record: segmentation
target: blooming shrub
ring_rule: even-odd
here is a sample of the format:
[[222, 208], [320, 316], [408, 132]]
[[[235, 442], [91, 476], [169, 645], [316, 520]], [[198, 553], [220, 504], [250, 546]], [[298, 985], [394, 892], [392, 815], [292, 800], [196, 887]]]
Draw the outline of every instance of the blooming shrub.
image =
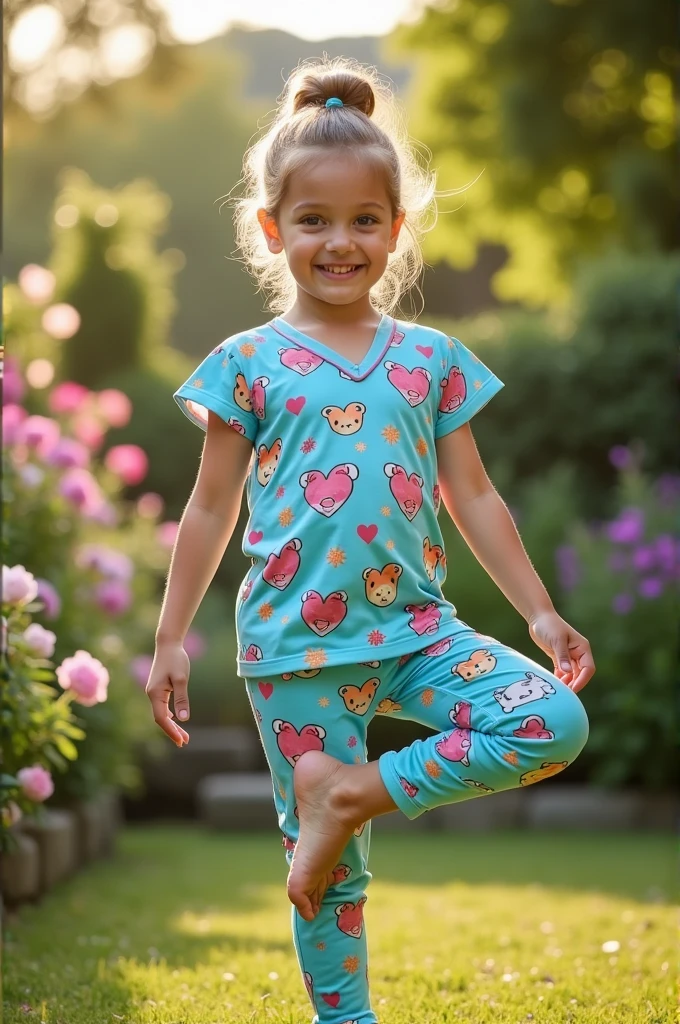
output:
[[615, 515], [607, 522], [591, 524], [576, 523], [567, 530], [567, 541], [556, 552], [561, 587], [560, 610], [591, 642], [597, 672], [581, 695], [591, 722], [589, 741], [581, 757], [591, 764], [590, 780], [603, 785], [637, 785], [653, 790], [671, 790], [675, 776], [674, 680], [677, 674], [677, 632], [680, 579], [680, 541], [677, 537], [678, 512], [680, 508], [680, 475], [666, 473], [652, 481], [641, 469], [639, 456], [620, 444], [611, 450], [610, 459], [619, 471], [619, 483], [615, 497]]

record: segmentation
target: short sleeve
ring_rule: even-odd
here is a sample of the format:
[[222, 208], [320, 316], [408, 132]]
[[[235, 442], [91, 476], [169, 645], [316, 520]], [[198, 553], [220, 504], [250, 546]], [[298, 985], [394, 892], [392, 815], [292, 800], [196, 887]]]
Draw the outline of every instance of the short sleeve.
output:
[[186, 381], [174, 392], [173, 397], [181, 409], [189, 419], [206, 431], [208, 424], [208, 410], [212, 410], [237, 431], [254, 442], [258, 429], [258, 419], [252, 410], [249, 386], [238, 361], [238, 348], [229, 341], [225, 341], [208, 354]]
[[505, 386], [503, 382], [469, 349], [457, 339], [448, 337], [448, 357], [444, 361], [440, 383], [440, 393], [435, 430], [435, 438], [446, 435], [467, 422], [488, 403], [493, 396]]

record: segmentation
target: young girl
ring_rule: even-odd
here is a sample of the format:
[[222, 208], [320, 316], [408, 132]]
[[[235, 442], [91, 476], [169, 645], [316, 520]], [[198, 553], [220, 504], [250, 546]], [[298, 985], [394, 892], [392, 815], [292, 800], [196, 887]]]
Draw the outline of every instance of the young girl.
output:
[[[535, 783], [564, 769], [579, 754], [588, 737], [588, 721], [577, 692], [593, 677], [594, 666], [588, 641], [560, 617], [530, 563], [506, 506], [484, 471], [468, 422], [504, 385], [463, 343], [431, 327], [395, 319], [391, 312], [422, 269], [418, 238], [435, 195], [432, 178], [420, 169], [395, 111], [394, 99], [375, 73], [344, 59], [300, 66], [287, 82], [275, 121], [245, 157], [246, 197], [239, 202], [236, 219], [239, 243], [260, 282], [271, 290], [273, 318], [218, 345], [174, 395], [182, 411], [207, 432], [198, 478], [180, 525], [158, 628], [154, 663], [147, 688], [157, 722], [180, 747], [190, 737], [172, 718], [188, 719], [186, 633], [232, 535], [246, 482], [249, 517], [242, 549], [253, 561], [237, 597], [238, 674], [243, 677], [272, 775], [274, 800], [287, 858], [294, 944], [317, 1024], [367, 1024], [378, 1021], [369, 1000], [366, 937], [363, 922], [371, 817], [397, 810], [412, 819], [437, 806]], [[462, 535], [495, 582], [526, 620], [532, 639], [554, 662], [554, 672], [464, 623], [442, 591], [447, 565], [437, 516], [441, 497]], [[428, 738], [367, 762], [366, 729], [376, 713], [420, 722], [434, 731]]]

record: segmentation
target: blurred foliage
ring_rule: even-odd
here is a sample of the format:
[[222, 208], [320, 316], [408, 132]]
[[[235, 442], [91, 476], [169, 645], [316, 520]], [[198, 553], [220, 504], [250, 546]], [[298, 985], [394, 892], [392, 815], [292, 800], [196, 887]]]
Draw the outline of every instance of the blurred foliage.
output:
[[429, 6], [418, 24], [399, 27], [386, 43], [387, 56], [414, 55], [418, 62], [408, 94], [410, 132], [431, 149], [441, 188], [459, 188], [481, 176], [455, 203], [455, 215], [442, 216], [426, 242], [426, 256], [460, 267], [472, 266], [481, 242], [503, 243], [510, 250], [510, 260], [493, 278], [497, 296], [535, 306], [566, 301], [574, 258], [618, 243], [637, 250], [672, 247], [677, 190], [672, 144], [675, 136], [671, 80], [679, 64], [675, 7], [665, 1], [648, 7], [633, 0], [595, 5], [577, 0], [520, 0], [512, 4], [483, 0], [463, 0]]

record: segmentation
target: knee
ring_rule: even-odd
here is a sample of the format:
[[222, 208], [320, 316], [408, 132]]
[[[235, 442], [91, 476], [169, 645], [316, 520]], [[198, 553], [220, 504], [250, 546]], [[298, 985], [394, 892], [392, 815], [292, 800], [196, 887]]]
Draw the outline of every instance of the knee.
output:
[[564, 684], [560, 683], [563, 689], [562, 698], [560, 705], [560, 715], [554, 726], [555, 737], [554, 742], [556, 750], [562, 759], [570, 763], [576, 759], [586, 745], [589, 734], [589, 720], [583, 704], [577, 694]]

